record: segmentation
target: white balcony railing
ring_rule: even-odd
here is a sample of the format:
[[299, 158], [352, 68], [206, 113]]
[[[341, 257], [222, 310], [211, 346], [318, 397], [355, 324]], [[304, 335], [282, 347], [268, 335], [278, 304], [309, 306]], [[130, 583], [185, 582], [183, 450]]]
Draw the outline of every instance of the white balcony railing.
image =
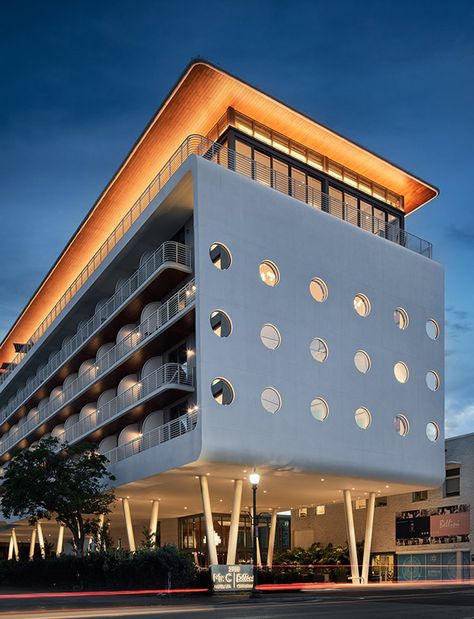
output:
[[144, 451], [150, 448], [161, 444], [190, 432], [196, 427], [198, 418], [198, 411], [194, 410], [158, 427], [123, 445], [121, 445], [109, 451], [104, 454], [107, 458], [110, 464], [114, 464], [136, 454]]
[[193, 371], [182, 365], [175, 363], [167, 363], [143, 378], [130, 388], [114, 398], [83, 419], [78, 421], [65, 430], [57, 439], [61, 442], [75, 442], [85, 437], [104, 425], [123, 415], [127, 411], [166, 388], [193, 387]]
[[50, 420], [57, 412], [70, 403], [82, 392], [88, 389], [114, 367], [136, 352], [136, 350], [157, 333], [166, 329], [169, 323], [179, 316], [194, 301], [196, 290], [194, 280], [191, 280], [148, 318], [110, 349], [98, 358], [95, 364], [69, 384], [62, 392], [39, 409], [36, 415], [18, 427], [14, 433], [5, 437], [0, 443], [0, 455], [8, 452], [11, 448], [46, 421]]
[[123, 308], [134, 294], [151, 280], [159, 270], [168, 265], [177, 265], [191, 268], [192, 260], [192, 253], [189, 247], [175, 242], [165, 242], [143, 262], [143, 263], [95, 313], [89, 320], [80, 326], [75, 334], [63, 344], [61, 350], [51, 356], [47, 364], [40, 368], [24, 387], [18, 391], [0, 411], [0, 424], [4, 421], [22, 405], [26, 399], [34, 393], [41, 385], [46, 380], [94, 336], [100, 331], [115, 314]]

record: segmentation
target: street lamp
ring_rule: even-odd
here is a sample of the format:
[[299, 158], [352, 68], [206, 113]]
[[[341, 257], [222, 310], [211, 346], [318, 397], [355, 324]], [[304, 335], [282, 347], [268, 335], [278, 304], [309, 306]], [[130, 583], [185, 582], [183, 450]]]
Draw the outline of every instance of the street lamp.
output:
[[249, 476], [249, 480], [252, 487], [253, 495], [253, 544], [252, 548], [253, 552], [253, 572], [254, 576], [253, 581], [253, 594], [255, 594], [256, 590], [258, 572], [257, 561], [257, 553], [258, 533], [257, 510], [257, 490], [260, 479], [260, 475], [254, 470]]

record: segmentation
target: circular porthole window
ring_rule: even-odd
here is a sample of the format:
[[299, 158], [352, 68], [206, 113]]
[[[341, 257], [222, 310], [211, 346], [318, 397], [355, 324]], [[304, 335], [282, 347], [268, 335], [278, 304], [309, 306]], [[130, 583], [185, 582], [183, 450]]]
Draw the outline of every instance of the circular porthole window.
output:
[[429, 441], [434, 442], [438, 440], [440, 433], [439, 428], [437, 424], [433, 422], [429, 422], [426, 426], [426, 435]]
[[408, 420], [405, 416], [401, 414], [397, 414], [393, 420], [393, 425], [394, 429], [398, 435], [403, 437], [407, 435], [409, 431], [409, 424]]
[[280, 280], [280, 276], [278, 268], [273, 262], [267, 260], [261, 263], [259, 267], [259, 272], [262, 282], [268, 286], [273, 287], [277, 285]]
[[427, 372], [426, 377], [426, 383], [428, 388], [432, 391], [437, 391], [440, 385], [440, 380], [439, 375], [433, 370], [431, 370]]
[[221, 310], [216, 310], [211, 313], [210, 317], [210, 321], [211, 327], [214, 333], [219, 337], [223, 338], [227, 337], [231, 334], [232, 330], [232, 323], [229, 316], [225, 312]]
[[274, 325], [270, 324], [265, 324], [262, 328], [260, 332], [260, 339], [264, 346], [271, 350], [274, 350], [280, 346], [281, 342], [281, 336], [278, 330]]
[[359, 407], [355, 412], [355, 420], [358, 427], [365, 430], [370, 426], [371, 422], [371, 415], [368, 409], [364, 407]]
[[221, 243], [213, 243], [210, 247], [209, 253], [212, 264], [219, 270], [224, 270], [228, 269], [231, 265], [232, 261], [232, 257], [230, 251], [226, 246]]
[[329, 414], [329, 408], [327, 403], [322, 397], [317, 397], [312, 400], [310, 407], [311, 413], [314, 418], [318, 421], [322, 421], [326, 420]]
[[232, 403], [235, 397], [234, 390], [230, 382], [224, 378], [218, 377], [212, 381], [211, 385], [211, 389], [212, 395], [217, 403], [221, 405], [228, 405]]
[[273, 414], [279, 411], [281, 407], [281, 397], [278, 391], [272, 387], [268, 387], [263, 390], [261, 397], [261, 403], [264, 409], [269, 412]]
[[321, 363], [327, 359], [328, 355], [328, 348], [326, 344], [322, 339], [318, 338], [314, 338], [311, 342], [310, 347], [310, 351], [313, 358], [317, 361]]
[[409, 372], [408, 368], [406, 364], [400, 361], [400, 362], [395, 363], [393, 371], [394, 371], [394, 375], [397, 381], [401, 383], [406, 383], [408, 380], [409, 376]]
[[425, 326], [426, 332], [429, 338], [433, 340], [439, 339], [438, 338], [440, 333], [440, 329], [438, 323], [433, 319], [429, 319], [428, 321], [427, 319]]
[[309, 287], [310, 293], [313, 299], [318, 302], [321, 303], [327, 300], [328, 296], [328, 290], [327, 286], [323, 280], [319, 278], [313, 278], [310, 283]]
[[357, 314], [362, 317], [366, 317], [370, 314], [371, 308], [370, 302], [368, 298], [363, 294], [359, 293], [354, 298], [353, 302], [354, 308]]
[[356, 369], [360, 372], [364, 374], [368, 372], [371, 366], [371, 361], [369, 355], [364, 350], [360, 350], [355, 353], [354, 358], [354, 362]]
[[409, 322], [409, 318], [407, 313], [405, 309], [400, 307], [395, 309], [393, 315], [394, 322], [397, 327], [401, 330], [405, 330], [408, 326]]

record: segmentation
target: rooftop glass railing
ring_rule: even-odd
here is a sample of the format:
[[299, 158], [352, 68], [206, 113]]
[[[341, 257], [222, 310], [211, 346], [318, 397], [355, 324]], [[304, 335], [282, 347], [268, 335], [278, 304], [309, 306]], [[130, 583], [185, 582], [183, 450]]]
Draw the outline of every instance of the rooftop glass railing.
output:
[[432, 245], [427, 241], [405, 231], [398, 225], [361, 212], [357, 208], [333, 198], [310, 186], [299, 183], [295, 180], [203, 136], [191, 134], [179, 147], [89, 262], [84, 268], [29, 339], [22, 352], [18, 353], [14, 359], [0, 376], [0, 386], [29, 353], [31, 349], [110, 252], [117, 244], [186, 159], [193, 154], [201, 156], [285, 194], [294, 197], [312, 208], [319, 209], [429, 258], [432, 258]]
[[20, 441], [47, 421], [51, 419], [64, 407], [69, 404], [81, 393], [107, 374], [113, 368], [130, 356], [152, 336], [167, 328], [170, 323], [192, 304], [195, 298], [196, 290], [194, 280], [192, 280], [165, 303], [148, 318], [129, 333], [114, 346], [97, 358], [95, 363], [73, 381], [55, 397], [36, 409], [35, 414], [21, 425], [12, 433], [5, 434], [0, 441], [0, 455], [6, 453]]
[[191, 432], [196, 427], [198, 419], [198, 410], [193, 410], [167, 423], [157, 427], [126, 443], [104, 453], [110, 464], [114, 464], [136, 454]]
[[39, 369], [34, 376], [30, 378], [25, 386], [16, 393], [0, 411], [0, 423], [14, 413], [35, 390], [39, 388], [43, 382], [52, 376], [60, 367], [105, 326], [110, 319], [127, 304], [134, 294], [154, 278], [158, 271], [168, 265], [184, 266], [191, 269], [192, 261], [192, 252], [190, 248], [182, 244], [174, 242], [165, 242], [147, 258], [143, 262], [137, 270], [121, 285], [111, 297], [97, 308], [93, 316], [87, 321], [79, 326], [77, 333], [64, 342], [60, 350], [51, 356], [46, 364]]

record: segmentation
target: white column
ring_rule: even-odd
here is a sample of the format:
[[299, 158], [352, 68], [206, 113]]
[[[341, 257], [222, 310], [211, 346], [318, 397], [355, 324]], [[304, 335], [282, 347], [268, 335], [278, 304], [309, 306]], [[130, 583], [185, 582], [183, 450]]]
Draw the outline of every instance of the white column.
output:
[[368, 582], [369, 571], [371, 550], [373, 530], [375, 503], [375, 492], [370, 492], [367, 504], [366, 523], [364, 544], [364, 548], [362, 570], [362, 584], [367, 584]]
[[226, 560], [227, 564], [236, 564], [236, 557], [238, 534], [240, 519], [241, 503], [243, 480], [241, 479], [236, 479], [234, 483], [234, 490], [233, 501], [230, 525], [227, 558]]
[[150, 523], [149, 528], [151, 536], [152, 543], [156, 546], [157, 544], [157, 532], [159, 512], [159, 500], [152, 500], [152, 506], [150, 518]]
[[271, 569], [273, 564], [274, 549], [276, 533], [277, 517], [277, 510], [273, 508], [271, 517], [269, 537], [268, 547], [267, 562], [267, 567]]
[[206, 536], [208, 552], [208, 560], [209, 566], [218, 564], [214, 527], [211, 506], [207, 476], [200, 476], [200, 485], [204, 516], [205, 520]]
[[34, 555], [36, 539], [36, 529], [35, 526], [32, 530], [31, 535], [30, 545], [29, 552], [29, 560], [33, 560], [34, 559]]
[[59, 524], [58, 539], [57, 537], [56, 556], [59, 556], [58, 557], [62, 554], [63, 550], [64, 532], [65, 528], [63, 524]]
[[19, 556], [19, 551], [16, 533], [16, 529], [14, 527], [11, 532], [11, 535], [13, 543], [13, 551], [15, 559], [18, 561], [20, 557]]
[[7, 560], [12, 560], [13, 558], [13, 536], [11, 533], [10, 538], [8, 552]]
[[128, 498], [123, 498], [122, 501], [123, 510], [125, 521], [128, 540], [129, 548], [130, 551], [135, 552], [136, 548], [134, 535], [132, 522], [130, 509], [129, 502]]
[[345, 509], [346, 525], [348, 540], [351, 568], [352, 584], [359, 584], [359, 569], [357, 555], [356, 539], [353, 515], [351, 494], [350, 490], [344, 490], [343, 492]]
[[262, 566], [262, 562], [260, 549], [260, 545], [259, 538], [257, 537], [256, 541], [257, 549], [256, 547], [257, 553], [257, 565], [260, 569]]
[[43, 533], [42, 526], [40, 522], [37, 522], [37, 533], [38, 541], [40, 548], [41, 556], [44, 560], [45, 556], [45, 549]]

